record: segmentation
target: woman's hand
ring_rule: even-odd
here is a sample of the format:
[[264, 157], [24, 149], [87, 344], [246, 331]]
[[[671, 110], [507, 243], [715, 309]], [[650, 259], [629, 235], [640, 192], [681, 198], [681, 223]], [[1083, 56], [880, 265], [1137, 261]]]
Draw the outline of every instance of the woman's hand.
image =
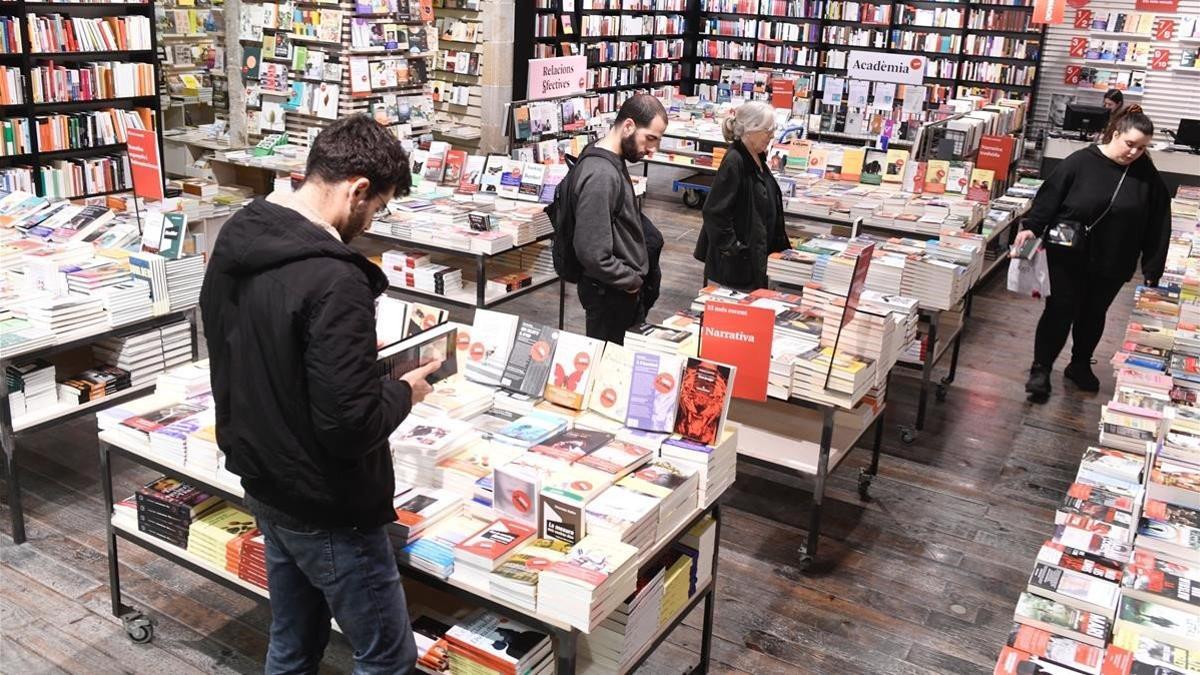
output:
[[1012, 247], [1010, 250], [1010, 257], [1017, 257], [1028, 241], [1036, 238], [1036, 234], [1032, 230], [1026, 229], [1022, 229], [1016, 236]]

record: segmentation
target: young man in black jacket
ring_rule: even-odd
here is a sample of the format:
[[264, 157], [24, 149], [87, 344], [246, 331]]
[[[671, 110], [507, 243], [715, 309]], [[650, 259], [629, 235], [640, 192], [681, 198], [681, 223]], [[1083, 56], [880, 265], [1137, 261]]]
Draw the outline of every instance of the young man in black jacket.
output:
[[640, 309], [639, 294], [651, 270], [643, 226], [643, 219], [625, 163], [639, 161], [655, 151], [667, 126], [667, 115], [661, 103], [650, 94], [635, 94], [622, 105], [608, 134], [587, 148], [573, 171], [579, 172], [574, 184], [572, 200], [575, 215], [574, 250], [582, 269], [582, 277], [576, 287], [586, 315], [587, 336], [622, 344], [626, 330], [635, 324]]
[[411, 183], [407, 159], [398, 141], [372, 119], [359, 115], [336, 121], [317, 137], [310, 151], [304, 185], [295, 193], [258, 199], [234, 215], [221, 231], [203, 285], [201, 307], [217, 412], [217, 440], [230, 470], [241, 477], [247, 501], [264, 535], [273, 618], [266, 673], [316, 673], [327, 643], [332, 615], [353, 646], [357, 672], [407, 673], [413, 670], [416, 653], [394, 553], [384, 527], [393, 520], [394, 479], [388, 436], [430, 389], [424, 379], [439, 363], [409, 372], [401, 381], [382, 380], [377, 364], [374, 300], [388, 285], [385, 274], [347, 243], [365, 230], [374, 214], [396, 193], [405, 194]]

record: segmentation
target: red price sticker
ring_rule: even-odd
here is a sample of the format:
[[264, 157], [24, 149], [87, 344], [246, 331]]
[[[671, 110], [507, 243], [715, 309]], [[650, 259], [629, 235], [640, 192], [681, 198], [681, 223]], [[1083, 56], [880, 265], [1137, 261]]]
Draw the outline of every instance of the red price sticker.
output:
[[1064, 83], [1071, 86], [1078, 86], [1081, 78], [1081, 66], [1067, 65], [1065, 69], [1064, 79]]
[[1168, 49], [1154, 49], [1150, 62], [1150, 69], [1155, 70], [1165, 70], [1169, 69], [1171, 51]]
[[1081, 58], [1085, 56], [1089, 43], [1087, 38], [1079, 37], [1073, 37], [1070, 42], [1069, 47], [1069, 57]]
[[1177, 27], [1177, 23], [1174, 19], [1166, 18], [1159, 18], [1155, 26], [1155, 40], [1173, 40]]
[[1074, 28], [1081, 29], [1090, 29], [1094, 16], [1093, 10], [1084, 9], [1078, 9], [1075, 14], [1074, 23]]

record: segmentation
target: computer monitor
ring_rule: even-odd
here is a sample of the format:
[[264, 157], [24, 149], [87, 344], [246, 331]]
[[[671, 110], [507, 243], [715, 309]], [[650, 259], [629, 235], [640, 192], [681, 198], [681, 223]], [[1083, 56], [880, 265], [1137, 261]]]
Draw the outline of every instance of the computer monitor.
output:
[[1200, 119], [1190, 119], [1184, 118], [1180, 120], [1178, 128], [1175, 135], [1175, 144], [1189, 147], [1194, 151], [1200, 151]]
[[1101, 132], [1108, 123], [1109, 112], [1105, 107], [1071, 103], [1067, 103], [1063, 125], [1063, 131], [1078, 131], [1081, 137], [1089, 133]]

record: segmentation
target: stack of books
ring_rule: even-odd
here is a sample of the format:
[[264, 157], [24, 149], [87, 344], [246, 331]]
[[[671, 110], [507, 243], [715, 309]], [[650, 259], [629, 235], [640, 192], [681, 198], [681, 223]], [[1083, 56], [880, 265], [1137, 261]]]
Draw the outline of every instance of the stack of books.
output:
[[443, 579], [450, 578], [455, 567], [455, 548], [490, 523], [486, 520], [462, 511], [428, 528], [421, 537], [399, 551], [398, 558], [426, 572]]
[[586, 509], [586, 531], [593, 537], [603, 536], [631, 545], [640, 550], [651, 548], [656, 541], [661, 498], [639, 492], [619, 484], [607, 489], [591, 502]]
[[691, 580], [694, 574], [694, 559], [674, 549], [668, 556], [664, 579], [663, 596], [658, 619], [658, 626], [664, 626], [681, 613], [689, 598], [689, 591], [691, 587]]
[[[253, 515], [231, 504], [224, 503], [220, 506], [215, 507], [193, 522], [189, 530], [187, 550], [222, 570], [230, 569], [230, 548], [232, 543], [240, 537], [256, 530], [255, 519]], [[232, 569], [237, 569], [235, 564]]]
[[719, 442], [713, 445], [706, 445], [675, 436], [665, 441], [658, 451], [658, 456], [665, 461], [681, 465], [689, 465], [695, 468], [697, 473], [697, 496], [700, 507], [707, 507], [733, 483], [736, 477], [737, 447], [738, 425], [727, 422]]
[[541, 571], [566, 558], [572, 545], [556, 539], [534, 538], [529, 540], [491, 574], [489, 581], [489, 590], [493, 596], [532, 612], [537, 609], [538, 582]]
[[5, 374], [5, 381], [9, 394], [9, 402], [11, 417], [15, 419], [30, 413], [35, 413], [55, 405], [58, 401], [58, 391], [56, 385], [56, 367], [51, 363], [41, 359], [21, 364], [8, 365]]
[[414, 485], [438, 486], [437, 464], [474, 440], [479, 438], [470, 425], [462, 421], [440, 418], [424, 418], [410, 414], [389, 438], [397, 481]]
[[209, 510], [223, 503], [220, 499], [177, 479], [164, 476], [145, 485], [136, 492], [138, 526], [139, 531], [182, 548], [187, 548], [190, 528], [195, 520]]
[[95, 368], [91, 368], [66, 378], [58, 386], [58, 397], [60, 402], [78, 405], [110, 396], [131, 386], [130, 376], [127, 371], [110, 366], [100, 366]]
[[475, 384], [461, 377], [454, 377], [435, 384], [432, 392], [427, 395], [423, 401], [413, 406], [411, 414], [429, 418], [446, 417], [453, 419], [468, 419], [484, 413], [491, 408], [494, 400], [494, 391], [486, 387]]
[[554, 658], [550, 637], [514, 620], [485, 610], [478, 610], [446, 631], [444, 638], [449, 652], [449, 671], [455, 673], [472, 673], [506, 675], [540, 674], [552, 670]]
[[72, 295], [33, 301], [25, 306], [25, 317], [34, 328], [39, 328], [54, 334], [58, 343], [65, 343], [101, 332], [109, 328], [109, 319], [103, 298], [90, 296]]
[[636, 591], [637, 574], [636, 561], [639, 548], [618, 542], [606, 537], [590, 535], [571, 548], [566, 558], [552, 564], [542, 572], [539, 581], [538, 612], [569, 624], [589, 633], [626, 599]]
[[176, 465], [187, 465], [189, 461], [189, 440], [191, 436], [206, 427], [215, 425], [215, 408], [206, 408], [197, 413], [161, 426], [149, 432], [149, 446], [151, 453]]
[[93, 292], [92, 295], [99, 297], [103, 300], [110, 324], [115, 327], [150, 319], [153, 315], [153, 307], [148, 301], [151, 292], [149, 282], [143, 279], [132, 277], [122, 283]]
[[657, 457], [617, 483], [640, 494], [647, 495], [659, 500], [657, 533], [654, 541], [662, 541], [694, 515], [696, 509], [699, 472], [697, 468], [686, 462], [676, 463]]
[[263, 533], [257, 532], [243, 541], [240, 551], [237, 571], [238, 577], [263, 589], [268, 589], [268, 584], [265, 555], [265, 543]]
[[454, 553], [454, 567], [451, 579], [478, 589], [489, 589], [491, 573], [509, 560], [526, 541], [536, 536], [537, 530], [521, 523], [507, 518], [500, 518], [493, 521], [466, 539], [456, 545]]
[[395, 496], [394, 503], [397, 519], [390, 529], [390, 534], [402, 548], [421, 537], [427, 529], [462, 511], [462, 498], [458, 495], [443, 489], [424, 487], [416, 487]]
[[165, 261], [167, 288], [170, 311], [174, 312], [183, 310], [194, 306], [198, 304], [205, 271], [205, 259], [203, 255], [193, 255]]
[[639, 572], [636, 591], [623, 602], [590, 633], [583, 636], [578, 650], [582, 663], [581, 673], [598, 675], [602, 673], [626, 672], [637, 654], [652, 638], [658, 629], [665, 588], [666, 567], [660, 562], [655, 562]]
[[165, 368], [161, 330], [156, 329], [146, 332], [108, 338], [94, 343], [92, 349], [93, 355], [99, 362], [118, 367], [130, 373], [133, 386], [138, 386], [152, 379]]
[[479, 480], [492, 477], [493, 467], [504, 464], [520, 454], [520, 450], [497, 444], [493, 444], [485, 440], [479, 440], [469, 444], [436, 464], [439, 483], [443, 488], [461, 497], [466, 505], [478, 504], [490, 509], [492, 501], [489, 494], [485, 504], [479, 501]]

